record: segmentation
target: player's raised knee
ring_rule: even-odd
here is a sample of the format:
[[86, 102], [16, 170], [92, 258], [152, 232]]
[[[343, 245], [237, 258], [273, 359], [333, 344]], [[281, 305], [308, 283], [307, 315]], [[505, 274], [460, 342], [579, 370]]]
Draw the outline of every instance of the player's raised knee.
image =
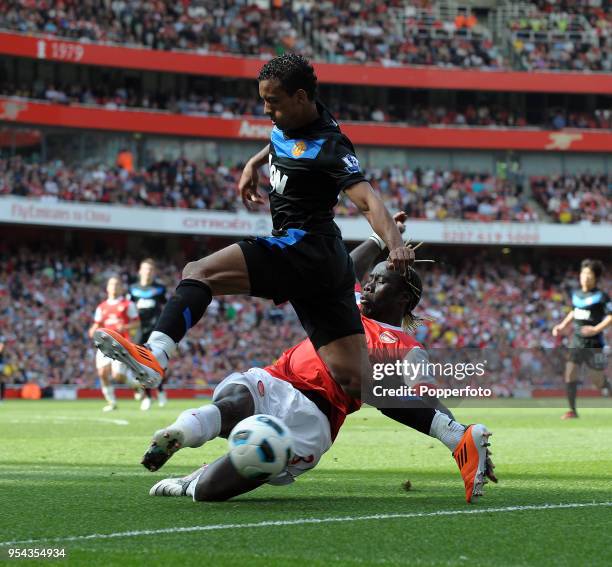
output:
[[205, 280], [207, 270], [206, 265], [205, 258], [199, 260], [190, 262], [186, 264], [183, 270], [182, 275], [182, 279], [195, 279], [201, 281]]

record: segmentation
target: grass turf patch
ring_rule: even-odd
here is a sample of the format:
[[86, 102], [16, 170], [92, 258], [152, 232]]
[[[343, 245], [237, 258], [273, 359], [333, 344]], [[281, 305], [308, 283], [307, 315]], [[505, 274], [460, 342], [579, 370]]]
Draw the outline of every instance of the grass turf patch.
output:
[[[612, 501], [612, 416], [608, 408], [582, 410], [580, 420], [559, 421], [559, 409], [464, 408], [457, 410], [457, 418], [466, 422], [484, 421], [494, 433], [492, 448], [501, 484], [487, 485], [486, 495], [476, 507], [465, 505], [461, 478], [447, 449], [437, 441], [401, 426], [369, 408], [350, 417], [336, 442], [317, 468], [288, 487], [264, 487], [227, 503], [195, 503], [187, 499], [149, 498], [148, 488], [164, 476], [181, 475], [225, 453], [226, 441], [218, 439], [200, 449], [180, 451], [160, 472], [151, 474], [138, 464], [153, 431], [171, 421], [194, 401], [173, 402], [165, 408], [140, 413], [136, 402], [124, 402], [116, 413], [102, 414], [99, 402], [9, 401], [0, 406], [0, 429], [7, 434], [0, 472], [2, 503], [0, 542], [47, 538], [26, 546], [65, 547], [71, 564], [96, 565], [184, 565], [198, 561], [214, 565], [281, 565], [306, 561], [311, 565], [491, 565], [607, 565], [610, 507], [532, 509], [471, 514], [419, 516], [415, 514], [573, 503]], [[64, 541], [60, 538], [121, 532], [328, 518], [351, 518], [396, 514], [411, 516], [323, 523], [278, 525]], [[411, 491], [405, 491], [402, 484], [411, 481]]]

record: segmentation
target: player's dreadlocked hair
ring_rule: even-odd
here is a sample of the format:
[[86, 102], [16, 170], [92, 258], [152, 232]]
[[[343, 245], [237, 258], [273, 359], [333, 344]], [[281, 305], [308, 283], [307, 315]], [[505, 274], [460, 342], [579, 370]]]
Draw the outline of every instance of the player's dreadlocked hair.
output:
[[600, 260], [586, 259], [581, 262], [581, 270], [586, 268], [591, 269], [596, 279], [599, 280], [603, 272], [603, 264]]
[[286, 53], [282, 55], [272, 59], [263, 66], [257, 78], [258, 81], [275, 79], [279, 81], [282, 87], [289, 95], [293, 95], [297, 90], [302, 89], [306, 92], [309, 100], [314, 100], [317, 89], [317, 78], [313, 68], [307, 59], [300, 55], [292, 53]]
[[409, 295], [409, 301], [406, 305], [402, 319], [402, 328], [407, 332], [412, 332], [418, 327], [422, 319], [415, 316], [412, 312], [418, 304], [422, 295], [422, 282], [418, 273], [410, 266], [404, 278], [404, 282]]

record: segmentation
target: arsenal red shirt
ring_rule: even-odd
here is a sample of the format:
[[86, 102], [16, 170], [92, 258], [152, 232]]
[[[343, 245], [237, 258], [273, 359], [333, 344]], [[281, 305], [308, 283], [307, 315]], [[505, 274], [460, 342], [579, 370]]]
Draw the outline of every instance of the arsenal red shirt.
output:
[[109, 299], [99, 304], [95, 312], [94, 321], [103, 327], [114, 330], [122, 334], [126, 338], [130, 339], [129, 332], [124, 328], [130, 323], [139, 319], [137, 308], [133, 302], [123, 297], [120, 297], [112, 300]]
[[[295, 346], [285, 351], [275, 363], [264, 369], [275, 377], [289, 382], [297, 389], [303, 391], [314, 391], [330, 403], [331, 409], [330, 421], [332, 440], [336, 436], [347, 415], [359, 409], [361, 405], [361, 401], [347, 395], [335, 381], [324, 363], [318, 355], [308, 338]], [[383, 353], [386, 359], [403, 359], [412, 348], [424, 348], [414, 338], [398, 327], [378, 322], [362, 315], [362, 321], [364, 328], [369, 352]]]

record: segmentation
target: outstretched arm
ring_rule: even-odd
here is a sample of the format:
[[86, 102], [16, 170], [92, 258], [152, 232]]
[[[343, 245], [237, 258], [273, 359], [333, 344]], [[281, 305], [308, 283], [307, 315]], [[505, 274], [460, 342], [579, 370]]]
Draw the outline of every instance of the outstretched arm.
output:
[[355, 248], [350, 254], [353, 261], [356, 277], [359, 282], [363, 284], [365, 277], [371, 270], [375, 264], [386, 256], [375, 241], [368, 238], [368, 239]]
[[408, 248], [404, 247], [401, 235], [393, 219], [380, 198], [367, 181], [362, 181], [345, 189], [345, 193], [364, 215], [375, 232], [384, 242], [389, 250], [388, 264], [390, 268], [397, 270], [404, 275], [414, 259], [414, 252]]
[[[373, 234], [353, 250], [350, 255], [353, 261], [357, 280], [362, 284], [365, 277], [371, 270], [376, 263], [381, 261], [386, 257], [385, 248], [381, 248], [381, 243], [384, 247], [382, 240], [377, 235]], [[407, 217], [405, 212], [401, 211], [394, 214], [393, 218], [400, 233], [403, 234], [405, 230], [404, 222]]]

